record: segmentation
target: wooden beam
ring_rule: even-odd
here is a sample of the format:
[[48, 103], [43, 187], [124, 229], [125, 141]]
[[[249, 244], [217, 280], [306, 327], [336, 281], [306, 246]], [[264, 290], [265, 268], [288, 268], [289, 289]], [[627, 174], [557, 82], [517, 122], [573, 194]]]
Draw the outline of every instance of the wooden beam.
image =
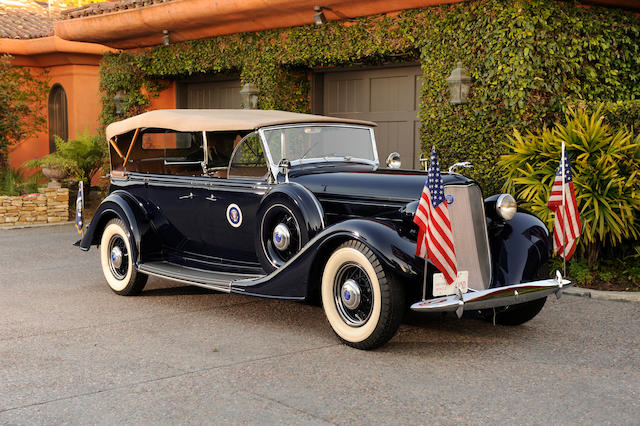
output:
[[110, 139], [109, 141], [111, 145], [115, 150], [120, 157], [120, 158], [124, 159], [124, 156], [113, 139]]
[[139, 135], [139, 129], [140, 128], [136, 129], [135, 133], [131, 142], [126, 156], [124, 159], [123, 167], [124, 167], [126, 171], [126, 165], [133, 146], [137, 139], [138, 133]]

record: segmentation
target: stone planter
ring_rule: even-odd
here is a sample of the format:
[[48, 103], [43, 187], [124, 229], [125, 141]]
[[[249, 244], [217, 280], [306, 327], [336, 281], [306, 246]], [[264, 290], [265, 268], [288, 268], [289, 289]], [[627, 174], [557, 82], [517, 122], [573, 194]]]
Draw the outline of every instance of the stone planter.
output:
[[42, 173], [52, 181], [48, 185], [49, 188], [61, 188], [62, 186], [59, 180], [64, 178], [68, 175], [64, 170], [58, 169], [51, 169], [42, 167]]

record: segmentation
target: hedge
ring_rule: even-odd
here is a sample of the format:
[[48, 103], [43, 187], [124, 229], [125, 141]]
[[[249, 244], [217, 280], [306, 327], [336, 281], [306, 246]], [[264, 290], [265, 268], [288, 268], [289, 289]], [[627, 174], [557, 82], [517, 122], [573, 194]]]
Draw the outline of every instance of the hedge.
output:
[[[255, 83], [262, 92], [258, 107], [310, 112], [311, 70], [318, 67], [361, 66], [420, 61], [423, 72], [420, 112], [422, 145], [425, 152], [433, 143], [437, 146], [443, 167], [456, 161], [469, 160], [476, 166], [470, 173], [484, 185], [486, 192], [498, 191], [503, 181], [494, 163], [505, 148], [501, 143], [514, 130], [535, 129], [550, 125], [561, 117], [564, 106], [577, 103], [608, 102], [617, 106], [609, 111], [622, 123], [637, 128], [637, 104], [628, 102], [640, 99], [640, 17], [622, 9], [585, 6], [576, 3], [545, 0], [476, 0], [462, 3], [334, 22], [321, 26], [305, 26], [223, 36], [116, 54], [107, 54], [101, 64], [101, 87], [104, 92], [102, 122], [106, 124], [120, 118], [115, 113], [113, 97], [119, 89], [125, 93], [125, 117], [147, 109], [151, 98], [164, 86], [162, 81], [209, 73], [239, 73], [242, 81]], [[446, 78], [460, 59], [475, 79], [468, 105], [453, 106], [449, 103]], [[628, 116], [627, 106], [636, 112]]]

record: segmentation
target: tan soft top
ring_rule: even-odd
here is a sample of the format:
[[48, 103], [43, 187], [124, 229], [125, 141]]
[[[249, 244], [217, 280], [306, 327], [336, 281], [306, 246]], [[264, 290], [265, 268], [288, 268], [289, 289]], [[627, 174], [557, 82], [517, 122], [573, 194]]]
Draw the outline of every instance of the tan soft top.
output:
[[106, 129], [107, 139], [120, 135], [139, 128], [160, 128], [186, 132], [193, 131], [221, 131], [252, 130], [267, 126], [298, 123], [343, 123], [376, 126], [373, 122], [332, 117], [273, 110], [216, 109], [165, 109], [151, 111], [111, 124]]

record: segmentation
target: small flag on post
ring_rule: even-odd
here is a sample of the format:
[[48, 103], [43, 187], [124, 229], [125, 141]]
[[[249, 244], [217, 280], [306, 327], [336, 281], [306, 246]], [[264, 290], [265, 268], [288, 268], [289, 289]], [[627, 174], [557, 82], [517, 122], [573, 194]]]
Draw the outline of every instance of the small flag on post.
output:
[[559, 253], [565, 260], [569, 260], [572, 256], [575, 250], [577, 244], [577, 240], [581, 233], [581, 225], [572, 176], [571, 168], [564, 144], [562, 142], [562, 152], [560, 164], [558, 168], [547, 205], [555, 214], [553, 235], [554, 245], [554, 253]]
[[444, 276], [446, 282], [450, 285], [456, 281], [457, 275], [457, 265], [450, 219], [448, 212], [448, 205], [444, 193], [444, 186], [434, 146], [430, 158], [430, 165], [426, 181], [413, 222], [419, 227], [419, 233], [417, 241], [416, 255], [430, 260]]
[[83, 181], [79, 181], [78, 192], [76, 202], [76, 210], [75, 225], [79, 233], [83, 233], [84, 227], [83, 215], [84, 205], [84, 200]]

